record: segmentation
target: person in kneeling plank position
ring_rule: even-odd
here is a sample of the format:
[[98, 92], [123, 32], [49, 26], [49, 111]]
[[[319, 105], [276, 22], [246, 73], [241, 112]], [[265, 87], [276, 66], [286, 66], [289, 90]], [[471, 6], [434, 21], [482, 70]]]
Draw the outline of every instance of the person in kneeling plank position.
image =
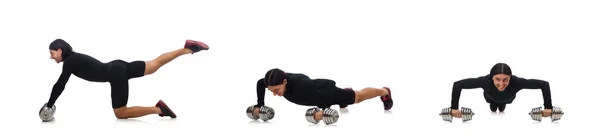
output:
[[210, 48], [202, 42], [191, 40], [186, 40], [184, 47], [176, 50], [164, 53], [152, 60], [144, 61], [139, 60], [137, 61], [128, 62], [121, 60], [114, 60], [107, 63], [104, 63], [86, 54], [75, 52], [71, 46], [65, 41], [61, 39], [55, 39], [49, 46], [51, 57], [58, 63], [63, 62], [62, 73], [53, 87], [48, 101], [45, 105], [49, 108], [53, 107], [56, 101], [63, 91], [67, 82], [72, 74], [78, 77], [91, 82], [109, 82], [111, 87], [111, 91], [112, 107], [114, 111], [114, 115], [119, 119], [135, 118], [151, 114], [157, 114], [161, 117], [168, 116], [172, 118], [177, 118], [176, 114], [161, 100], [153, 107], [143, 107], [137, 106], [127, 107], [129, 88], [128, 81], [131, 79], [153, 74], [161, 67], [179, 56], [186, 54], [192, 54], [202, 50], [207, 50]]
[[[360, 103], [360, 102], [380, 96], [380, 98], [383, 103], [384, 110], [390, 110], [393, 105], [390, 88], [386, 87], [380, 88], [374, 88], [370, 87], [357, 91], [355, 91], [350, 88], [343, 89], [336, 86], [336, 82], [329, 79], [310, 79], [307, 75], [300, 73], [288, 73], [276, 68], [270, 70], [266, 73], [264, 78], [259, 79], [257, 83], [257, 103], [254, 107], [254, 113], [258, 115], [260, 107], [264, 106], [265, 88], [269, 89], [273, 94], [273, 95], [285, 97], [288, 101], [299, 105], [310, 106], [316, 106], [319, 108], [329, 108], [333, 105], [339, 105], [340, 109], [344, 109], [349, 105]], [[315, 114], [315, 119], [320, 120], [324, 111], [322, 109]]]

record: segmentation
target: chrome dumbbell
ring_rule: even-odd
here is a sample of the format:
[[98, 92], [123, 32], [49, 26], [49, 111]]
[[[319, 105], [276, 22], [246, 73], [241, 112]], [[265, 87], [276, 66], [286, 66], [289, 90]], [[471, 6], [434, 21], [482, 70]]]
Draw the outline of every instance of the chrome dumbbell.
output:
[[39, 115], [40, 119], [44, 122], [47, 122], [54, 121], [55, 118], [52, 116], [54, 115], [56, 110], [56, 106], [54, 105], [50, 108], [47, 107], [47, 104], [44, 104], [39, 111]]
[[[333, 124], [337, 122], [339, 118], [339, 114], [338, 111], [330, 108], [325, 108], [323, 111], [321, 119], [327, 125]], [[306, 111], [305, 116], [308, 122], [310, 122], [314, 124], [317, 124], [321, 121], [316, 119], [315, 118], [316, 113], [320, 111], [320, 109], [316, 107], [312, 108], [311, 108]]]
[[[460, 109], [463, 122], [466, 122], [472, 120], [472, 118], [475, 114], [470, 108], [462, 107]], [[453, 116], [451, 114], [452, 109], [449, 106], [448, 108], [444, 108], [439, 115], [441, 116], [444, 121], [452, 122], [453, 118]]]
[[254, 120], [256, 120], [260, 119], [264, 121], [267, 121], [273, 119], [275, 114], [274, 109], [270, 107], [266, 106], [261, 106], [259, 109], [259, 114], [254, 114], [254, 106], [249, 106], [246, 112], [248, 117]]
[[[535, 107], [537, 108], [532, 108], [531, 112], [528, 114], [531, 116], [532, 120], [538, 121], [538, 122], [542, 120], [542, 113], [544, 109], [541, 108], [543, 107]], [[552, 112], [550, 116], [552, 122], [560, 120], [563, 114], [564, 114], [561, 108], [557, 107], [553, 107]]]

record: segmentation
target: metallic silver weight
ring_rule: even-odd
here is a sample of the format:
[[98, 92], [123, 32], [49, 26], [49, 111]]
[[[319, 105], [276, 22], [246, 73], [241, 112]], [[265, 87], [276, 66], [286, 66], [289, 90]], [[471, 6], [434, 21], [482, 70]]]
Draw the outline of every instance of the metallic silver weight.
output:
[[54, 104], [51, 109], [47, 107], [47, 103], [42, 106], [42, 107], [39, 111], [39, 115], [40, 119], [44, 122], [49, 122], [54, 120], [55, 118], [53, 116], [56, 110], [56, 106]]
[[255, 120], [257, 120], [261, 117], [257, 114], [252, 113], [254, 112], [254, 106], [249, 106], [247, 109], [247, 115], [250, 119]]
[[327, 125], [333, 124], [337, 122], [339, 118], [339, 114], [337, 110], [329, 108], [326, 108], [323, 112], [323, 117], [322, 115], [323, 122]]
[[562, 115], [564, 115], [564, 113], [561, 108], [557, 107], [553, 107], [553, 108], [551, 116], [552, 122], [557, 121], [561, 119]]
[[306, 111], [305, 116], [307, 121], [314, 124], [318, 124], [320, 121], [321, 120], [316, 120], [315, 117], [316, 112], [320, 111], [320, 109], [316, 107], [312, 108], [311, 108]]
[[[461, 111], [462, 121], [465, 122], [472, 120], [472, 118], [475, 114], [470, 108], [462, 107], [461, 106]], [[440, 114], [439, 114], [442, 118], [445, 121], [452, 122], [453, 120], [453, 118], [451, 114], [452, 109], [449, 107], [447, 108], [443, 108]]]
[[538, 121], [538, 122], [542, 120], [542, 107], [535, 107], [537, 108], [532, 108], [532, 109], [529, 114], [531, 116], [532, 120]]
[[259, 108], [259, 114], [254, 114], [254, 106], [249, 106], [247, 109], [247, 116], [251, 119], [256, 120], [260, 119], [264, 121], [266, 121], [270, 120], [274, 118], [275, 113], [273, 108], [267, 106], [263, 106]]
[[[540, 122], [541, 121], [543, 117], [542, 118], [542, 113], [544, 109], [541, 108], [543, 107], [535, 107], [537, 108], [532, 108], [531, 112], [529, 114], [533, 120]], [[562, 116], [564, 113], [561, 108], [557, 107], [553, 107], [551, 115], [550, 115], [552, 122], [560, 120]]]
[[266, 106], [262, 106], [260, 109], [259, 114], [260, 119], [264, 121], [267, 121], [273, 119], [275, 114], [274, 109], [270, 107]]

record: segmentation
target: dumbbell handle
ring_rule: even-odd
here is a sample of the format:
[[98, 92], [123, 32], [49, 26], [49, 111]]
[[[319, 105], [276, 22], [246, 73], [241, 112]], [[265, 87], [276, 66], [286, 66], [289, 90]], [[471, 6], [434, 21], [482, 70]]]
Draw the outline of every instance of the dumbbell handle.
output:
[[258, 115], [260, 112], [260, 107], [254, 107], [253, 110], [253, 115]]
[[[452, 117], [458, 118], [462, 118], [462, 111], [458, 109], [451, 109], [450, 114]], [[458, 111], [457, 115], [459, 116], [455, 116], [453, 113], [454, 111]]]
[[314, 119], [318, 121], [322, 120], [323, 114], [323, 110], [320, 110], [314, 113]]

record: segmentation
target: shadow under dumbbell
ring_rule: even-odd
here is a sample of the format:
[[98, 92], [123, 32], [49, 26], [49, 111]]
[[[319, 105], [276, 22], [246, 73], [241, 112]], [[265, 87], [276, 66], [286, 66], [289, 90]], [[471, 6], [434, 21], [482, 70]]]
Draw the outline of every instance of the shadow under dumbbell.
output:
[[268, 121], [262, 122], [257, 120], [253, 120], [248, 123], [249, 124], [270, 124], [272, 123]]
[[54, 124], [54, 123], [56, 119], [55, 119], [51, 121], [41, 121], [42, 124]]
[[[308, 127], [319, 127], [322, 125], [318, 124], [309, 124]], [[329, 124], [331, 125], [324, 125], [324, 127], [337, 127], [337, 125], [333, 124]]]
[[346, 108], [340, 108], [340, 113], [345, 114], [349, 113], [349, 110]]
[[[533, 121], [532, 124], [543, 124], [543, 122], [539, 121]], [[551, 122], [551, 124], [561, 124], [558, 122]]]

